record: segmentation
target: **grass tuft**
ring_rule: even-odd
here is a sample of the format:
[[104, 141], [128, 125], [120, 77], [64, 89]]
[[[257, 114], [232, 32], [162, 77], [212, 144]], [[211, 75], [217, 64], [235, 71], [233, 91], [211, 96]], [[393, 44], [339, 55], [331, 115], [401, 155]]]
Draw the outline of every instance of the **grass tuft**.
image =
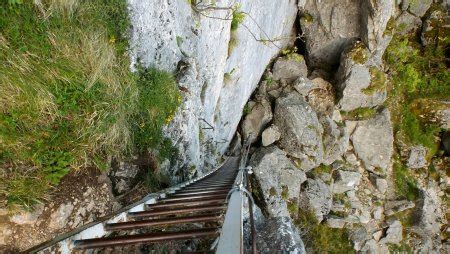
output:
[[0, 3], [0, 26], [2, 30], [0, 36], [0, 121], [0, 168], [5, 174], [2, 178], [4, 183], [0, 195], [6, 200], [9, 207], [17, 205], [29, 207], [45, 197], [49, 186], [58, 184], [69, 171], [87, 167], [106, 169], [112, 158], [122, 159], [134, 153], [150, 150], [160, 150], [160, 156], [171, 156], [174, 152], [170, 142], [162, 136], [162, 127], [171, 121], [181, 98], [172, 75], [162, 71], [140, 68], [136, 74], [129, 71], [130, 62], [126, 52], [128, 45], [125, 32], [129, 25], [125, 0], [83, 1], [47, 1], [35, 4], [30, 1], [12, 5], [5, 2]]
[[295, 220], [296, 225], [299, 227], [302, 234], [302, 239], [305, 244], [307, 249], [311, 249], [315, 253], [355, 253], [348, 237], [347, 229], [336, 229], [328, 227], [326, 224], [318, 223], [318, 222], [313, 212], [307, 211], [300, 211], [297, 216]]

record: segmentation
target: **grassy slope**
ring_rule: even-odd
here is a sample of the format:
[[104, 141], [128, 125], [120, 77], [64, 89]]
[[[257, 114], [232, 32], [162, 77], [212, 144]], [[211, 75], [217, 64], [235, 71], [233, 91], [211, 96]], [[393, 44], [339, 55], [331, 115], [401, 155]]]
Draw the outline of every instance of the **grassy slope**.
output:
[[102, 169], [107, 168], [111, 159], [126, 157], [133, 153], [146, 151], [151, 148], [161, 150], [164, 157], [172, 153], [170, 142], [164, 139], [160, 128], [172, 118], [181, 97], [171, 74], [153, 69], [139, 68], [138, 73], [131, 73], [128, 68], [130, 63], [126, 51], [128, 44], [124, 35], [129, 23], [124, 0], [74, 1], [42, 1], [42, 5], [38, 6], [29, 1], [14, 5], [2, 2], [0, 8], [0, 62], [0, 171], [3, 175], [0, 184], [1, 205], [13, 206], [17, 204], [28, 207], [43, 199], [52, 185], [57, 185], [60, 179], [71, 170], [92, 166]]

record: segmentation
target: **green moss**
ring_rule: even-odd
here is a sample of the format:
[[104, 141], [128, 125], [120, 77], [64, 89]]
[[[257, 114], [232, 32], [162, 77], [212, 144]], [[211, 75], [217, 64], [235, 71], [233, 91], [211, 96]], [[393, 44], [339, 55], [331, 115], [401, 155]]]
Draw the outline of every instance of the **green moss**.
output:
[[363, 89], [362, 92], [367, 95], [372, 95], [377, 92], [381, 92], [385, 90], [387, 84], [386, 77], [385, 73], [381, 71], [377, 68], [372, 66], [369, 70], [371, 78], [371, 81], [369, 86], [368, 87]]
[[366, 120], [371, 118], [374, 117], [377, 111], [375, 109], [371, 108], [364, 107], [362, 108], [358, 108], [354, 110], [350, 111], [341, 111], [341, 114], [344, 120], [350, 120], [355, 121]]
[[325, 173], [327, 174], [331, 174], [332, 173], [332, 169], [331, 165], [327, 165], [321, 164], [319, 166], [309, 171], [308, 174], [315, 178], [316, 178]]

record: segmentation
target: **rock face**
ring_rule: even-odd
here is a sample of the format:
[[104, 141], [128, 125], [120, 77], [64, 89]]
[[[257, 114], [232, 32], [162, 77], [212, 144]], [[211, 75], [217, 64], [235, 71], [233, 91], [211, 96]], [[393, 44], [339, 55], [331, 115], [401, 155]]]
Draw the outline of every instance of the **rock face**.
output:
[[314, 110], [308, 104], [298, 93], [290, 93], [276, 100], [274, 123], [283, 134], [280, 140], [280, 147], [286, 151], [289, 155], [299, 159], [301, 164], [301, 168], [307, 170], [311, 169], [317, 166], [322, 162], [324, 152], [322, 142], [323, 129]]
[[306, 253], [304, 245], [299, 235], [299, 233], [296, 227], [293, 223], [290, 217], [265, 218], [260, 209], [255, 209], [254, 213], [257, 236], [257, 243], [258, 253], [267, 253], [267, 254], [280, 252], [281, 249], [285, 253], [301, 254]]
[[304, 172], [293, 165], [290, 160], [286, 157], [285, 153], [275, 146], [271, 146], [266, 148], [260, 148], [253, 154], [249, 164], [253, 167], [253, 172], [258, 183], [261, 194], [264, 210], [269, 213], [266, 218], [257, 206], [254, 211], [255, 223], [257, 234], [257, 240], [258, 252], [263, 253], [273, 253], [281, 250], [286, 253], [305, 253], [303, 242], [300, 238], [299, 233], [290, 217], [287, 207], [287, 201], [294, 202], [298, 202], [301, 184], [306, 180], [306, 176]]
[[306, 46], [310, 67], [328, 68], [338, 63], [340, 54], [347, 45], [360, 36], [360, 1], [356, 0], [346, 0], [337, 2], [333, 0], [307, 0], [305, 1], [299, 1], [300, 19], [300, 23], [306, 38]]
[[376, 173], [383, 173], [389, 168], [393, 150], [393, 132], [389, 110], [384, 109], [381, 113], [377, 114], [374, 118], [367, 120], [357, 122], [355, 129], [352, 134], [351, 138], [356, 154], [364, 163], [368, 170], [373, 170], [377, 168], [382, 170]]
[[291, 161], [286, 157], [285, 153], [275, 146], [272, 146], [267, 148], [261, 148], [255, 152], [250, 161], [250, 164], [253, 168], [255, 176], [259, 183], [269, 214], [274, 217], [285, 216], [289, 216], [286, 204], [287, 200], [297, 199], [300, 192], [300, 185], [306, 180], [306, 176], [304, 172], [293, 165]]
[[301, 26], [306, 37], [306, 46], [308, 58], [310, 62], [310, 67], [318, 67], [322, 69], [328, 69], [332, 66], [338, 64], [340, 55], [344, 49], [358, 38], [361, 38], [373, 54], [373, 63], [380, 65], [382, 54], [391, 40], [390, 36], [384, 33], [394, 10], [394, 0], [366, 0], [362, 1], [354, 0], [346, 0], [337, 2], [332, 0], [306, 0], [304, 1], [299, 1], [300, 19]]
[[[173, 170], [183, 169], [192, 167], [210, 169], [216, 162], [217, 157], [223, 154], [231, 141], [241, 117], [243, 107], [258, 83], [269, 61], [279, 52], [279, 48], [270, 43], [266, 44], [253, 39], [252, 33], [261, 39], [289, 38], [297, 12], [295, 1], [232, 1], [228, 0], [217, 2], [216, 7], [230, 7], [234, 4], [240, 4], [240, 10], [249, 13], [252, 18], [246, 17], [243, 22], [232, 35], [236, 45], [228, 53], [231, 34], [230, 28], [231, 20], [225, 17], [230, 14], [231, 10], [202, 9], [209, 3], [197, 4], [196, 8], [203, 14], [195, 13], [188, 1], [161, 0], [151, 1], [128, 0], [132, 25], [131, 36], [131, 56], [135, 64], [138, 58], [144, 66], [151, 66], [170, 71], [176, 71], [178, 66], [187, 66], [182, 71], [178, 70], [179, 84], [190, 91], [183, 94], [183, 102], [173, 121], [165, 131], [180, 152], [180, 157]], [[281, 39], [273, 43], [282, 48], [288, 43], [290, 39]], [[230, 77], [225, 86], [224, 77], [227, 72]], [[204, 129], [209, 123], [214, 128]], [[204, 135], [199, 135], [201, 129]], [[210, 18], [204, 16], [217, 17]]]

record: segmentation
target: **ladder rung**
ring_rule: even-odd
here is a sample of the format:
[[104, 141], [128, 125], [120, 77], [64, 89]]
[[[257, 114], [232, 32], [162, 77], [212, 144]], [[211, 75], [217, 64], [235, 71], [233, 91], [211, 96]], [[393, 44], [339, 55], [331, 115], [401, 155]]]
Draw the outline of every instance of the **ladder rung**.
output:
[[224, 204], [225, 202], [225, 198], [214, 198], [216, 199], [198, 200], [190, 200], [184, 201], [170, 202], [164, 203], [148, 204], [145, 206], [146, 210], [152, 209], [163, 208], [167, 208], [181, 206], [188, 206], [186, 207], [200, 205], [215, 204], [219, 203]]
[[188, 207], [184, 207], [173, 209], [167, 210], [169, 209], [156, 209], [147, 211], [133, 212], [128, 213], [129, 218], [148, 217], [166, 215], [170, 215], [183, 214], [196, 212], [217, 211], [221, 211], [227, 208], [226, 207], [226, 206], [222, 204], [217, 204], [219, 205], [208, 205], [210, 206], [202, 205]]
[[164, 232], [147, 234], [124, 236], [113, 237], [93, 239], [79, 240], [74, 241], [75, 249], [86, 249], [107, 247], [114, 246], [136, 244], [149, 243], [153, 243], [161, 241], [179, 240], [200, 238], [209, 237], [215, 237], [219, 235], [219, 230], [216, 228], [207, 228], [203, 229], [198, 229], [182, 231], [174, 232]]

